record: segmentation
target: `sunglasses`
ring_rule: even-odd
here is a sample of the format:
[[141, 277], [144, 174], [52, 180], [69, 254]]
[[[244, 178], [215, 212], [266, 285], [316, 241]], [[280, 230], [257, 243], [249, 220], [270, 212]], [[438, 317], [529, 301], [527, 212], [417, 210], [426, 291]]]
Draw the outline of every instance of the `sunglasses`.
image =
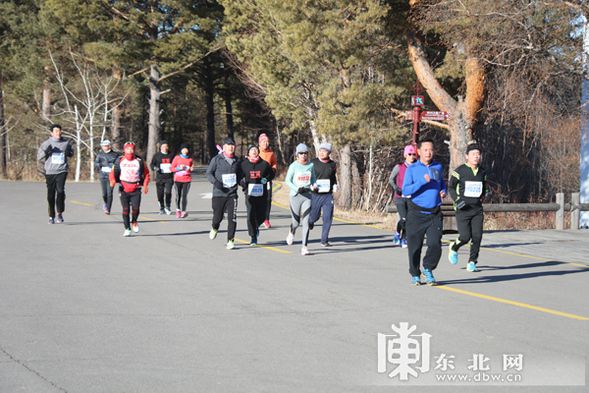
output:
[[308, 154], [308, 152], [300, 152], [297, 154]]
[[414, 153], [409, 153], [406, 155], [411, 156], [416, 156], [416, 154]]

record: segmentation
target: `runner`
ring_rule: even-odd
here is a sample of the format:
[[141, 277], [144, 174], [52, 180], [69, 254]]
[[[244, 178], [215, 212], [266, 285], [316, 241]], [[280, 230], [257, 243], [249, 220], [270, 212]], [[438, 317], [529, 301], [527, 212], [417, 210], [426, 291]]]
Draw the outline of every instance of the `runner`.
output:
[[[264, 132], [258, 138], [260, 148], [259, 153], [260, 157], [265, 161], [269, 163], [275, 174], [277, 170], [277, 163], [275, 155], [273, 151], [269, 147], [269, 140], [268, 136]], [[266, 186], [268, 191], [266, 201], [267, 206], [266, 209], [266, 215], [264, 225], [267, 229], [271, 227], [269, 220], [271, 207], [272, 203], [272, 182], [269, 180]]]
[[416, 153], [414, 147], [408, 144], [404, 149], [404, 162], [397, 165], [393, 169], [389, 178], [389, 182], [395, 191], [394, 200], [400, 218], [398, 222], [393, 241], [395, 245], [399, 245], [403, 248], [407, 248], [405, 225], [408, 207], [407, 206], [408, 197], [403, 195], [402, 188], [404, 177], [407, 167], [416, 161]]
[[70, 142], [62, 138], [62, 130], [61, 126], [57, 124], [52, 124], [50, 128], [51, 137], [42, 143], [38, 150], [37, 156], [37, 160], [45, 160], [44, 168], [46, 183], [49, 219], [47, 223], [51, 224], [64, 222], [63, 213], [65, 210], [65, 187], [68, 171], [68, 158], [72, 157], [74, 153]]
[[109, 176], [115, 161], [119, 154], [112, 149], [111, 143], [108, 139], [101, 142], [101, 150], [97, 155], [95, 161], [95, 166], [99, 171], [99, 179], [101, 186], [103, 202], [103, 210], [105, 214], [110, 214], [112, 205], [113, 195], [113, 188], [110, 184]]
[[314, 167], [308, 160], [308, 149], [306, 145], [302, 143], [296, 147], [296, 161], [290, 165], [285, 179], [285, 184], [291, 189], [290, 194], [290, 206], [292, 221], [286, 241], [289, 246], [293, 243], [294, 237], [296, 230], [302, 221], [303, 226], [302, 233], [302, 244], [301, 255], [311, 255], [307, 247], [309, 232], [309, 219], [311, 207], [311, 188], [316, 188], [316, 181]]
[[209, 239], [214, 240], [216, 237], [225, 212], [227, 212], [228, 225], [227, 236], [227, 243], [226, 248], [230, 250], [235, 248], [234, 240], [237, 223], [237, 189], [240, 182], [240, 161], [235, 155], [235, 141], [231, 136], [225, 140], [223, 147], [223, 151], [212, 158], [206, 172], [207, 179], [214, 185], [212, 201], [213, 215], [212, 228], [209, 234]]
[[325, 142], [320, 144], [318, 155], [319, 156], [310, 161], [313, 165], [317, 181], [317, 190], [312, 190], [311, 199], [311, 210], [309, 220], [309, 226], [312, 230], [315, 222], [317, 222], [322, 212], [322, 226], [321, 245], [326, 248], [332, 245], [328, 242], [329, 234], [333, 219], [334, 203], [333, 192], [337, 192], [338, 186], [336, 176], [336, 163], [330, 157], [332, 146], [330, 143]]
[[[143, 159], [135, 155], [135, 151], [136, 145], [132, 142], [126, 142], [124, 145], [124, 155], [117, 158], [109, 175], [110, 183], [113, 186], [120, 181], [119, 194], [122, 207], [122, 213], [125, 230], [123, 236], [128, 238], [131, 234], [131, 231], [138, 233], [139, 229], [137, 221], [140, 209], [142, 185], [144, 194], [148, 194], [149, 171]], [[130, 217], [130, 205], [132, 209], [132, 217]]]
[[265, 186], [274, 178], [274, 171], [268, 162], [267, 162], [260, 157], [258, 147], [251, 144], [248, 148], [248, 153], [246, 159], [242, 160], [241, 165], [242, 184], [246, 198], [248, 232], [251, 239], [250, 245], [255, 245], [258, 243], [259, 229], [266, 217], [266, 213], [268, 196], [268, 188]]
[[479, 146], [475, 144], [469, 144], [466, 150], [466, 163], [456, 168], [449, 180], [449, 193], [453, 200], [459, 236], [450, 246], [448, 257], [451, 264], [456, 264], [458, 260], [458, 250], [470, 241], [470, 254], [466, 269], [472, 272], [478, 272], [477, 264], [483, 232], [483, 209], [482, 205], [483, 199], [487, 199], [489, 195], [487, 187], [487, 175], [485, 169], [480, 167], [481, 153]]
[[419, 160], [406, 169], [402, 190], [405, 195], [412, 195], [408, 202], [409, 210], [407, 214], [406, 226], [410, 271], [413, 285], [420, 285], [420, 263], [424, 237], [427, 236], [427, 251], [423, 261], [423, 272], [428, 285], [437, 285], [433, 273], [438, 264], [441, 254], [441, 242], [443, 227], [441, 208], [442, 198], [446, 197], [446, 184], [443, 177], [443, 169], [441, 164], [433, 161], [434, 149], [434, 142], [430, 139], [423, 139], [418, 145]]
[[162, 140], [160, 143], [160, 151], [155, 154], [154, 155], [151, 162], [151, 167], [157, 175], [156, 178], [156, 187], [158, 203], [160, 211], [159, 214], [164, 214], [171, 215], [171, 209], [172, 189], [174, 182], [174, 176], [171, 170], [173, 156], [169, 151], [169, 146], [166, 140]]
[[176, 214], [177, 218], [185, 218], [187, 215], [187, 196], [190, 190], [192, 177], [191, 176], [191, 171], [193, 171], [193, 159], [189, 157], [189, 150], [187, 144], [182, 144], [180, 150], [180, 154], [174, 157], [171, 167], [171, 169], [174, 174], [174, 182], [176, 190], [176, 203], [177, 209]]

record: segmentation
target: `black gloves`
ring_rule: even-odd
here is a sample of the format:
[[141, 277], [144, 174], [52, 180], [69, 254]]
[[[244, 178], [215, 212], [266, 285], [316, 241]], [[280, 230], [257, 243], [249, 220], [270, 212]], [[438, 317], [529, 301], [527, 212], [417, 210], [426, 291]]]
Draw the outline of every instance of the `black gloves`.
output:
[[223, 191], [224, 188], [222, 183], [219, 181], [215, 181], [214, 183], [214, 187], [218, 189], [219, 190]]
[[299, 187], [297, 191], [298, 194], [301, 194], [309, 191], [309, 188], [307, 187]]
[[488, 192], [486, 194], [485, 192], [484, 198], [484, 202], [490, 202], [492, 198], [492, 193]]
[[45, 154], [46, 158], [47, 158], [52, 155], [53, 149], [52, 145], [49, 145], [45, 150]]

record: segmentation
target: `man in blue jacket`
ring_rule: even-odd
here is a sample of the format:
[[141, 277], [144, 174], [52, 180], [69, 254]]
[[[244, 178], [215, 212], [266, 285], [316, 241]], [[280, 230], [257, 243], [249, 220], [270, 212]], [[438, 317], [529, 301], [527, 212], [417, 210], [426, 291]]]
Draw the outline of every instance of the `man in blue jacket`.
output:
[[418, 143], [418, 151], [420, 158], [417, 162], [407, 168], [402, 187], [404, 195], [412, 195], [408, 202], [409, 210], [407, 214], [406, 227], [410, 269], [413, 285], [420, 285], [420, 262], [424, 236], [427, 235], [427, 251], [423, 261], [423, 272], [428, 285], [437, 285], [432, 272], [437, 266], [442, 253], [441, 242], [443, 227], [441, 208], [442, 199], [446, 196], [446, 184], [443, 177], [443, 169], [440, 163], [433, 161], [434, 149], [434, 142], [430, 139], [424, 139]]

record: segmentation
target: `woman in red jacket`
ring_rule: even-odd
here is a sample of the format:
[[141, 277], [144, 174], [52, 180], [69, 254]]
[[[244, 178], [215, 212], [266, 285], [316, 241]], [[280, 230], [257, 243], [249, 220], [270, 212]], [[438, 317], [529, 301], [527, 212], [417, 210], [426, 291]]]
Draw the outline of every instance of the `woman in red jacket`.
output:
[[191, 184], [191, 171], [194, 169], [193, 164], [193, 159], [189, 157], [189, 150], [187, 144], [181, 144], [180, 155], [178, 155], [172, 160], [171, 170], [174, 174], [174, 182], [176, 190], [176, 199], [177, 209], [176, 216], [179, 218], [183, 218], [187, 216], [187, 197]]

